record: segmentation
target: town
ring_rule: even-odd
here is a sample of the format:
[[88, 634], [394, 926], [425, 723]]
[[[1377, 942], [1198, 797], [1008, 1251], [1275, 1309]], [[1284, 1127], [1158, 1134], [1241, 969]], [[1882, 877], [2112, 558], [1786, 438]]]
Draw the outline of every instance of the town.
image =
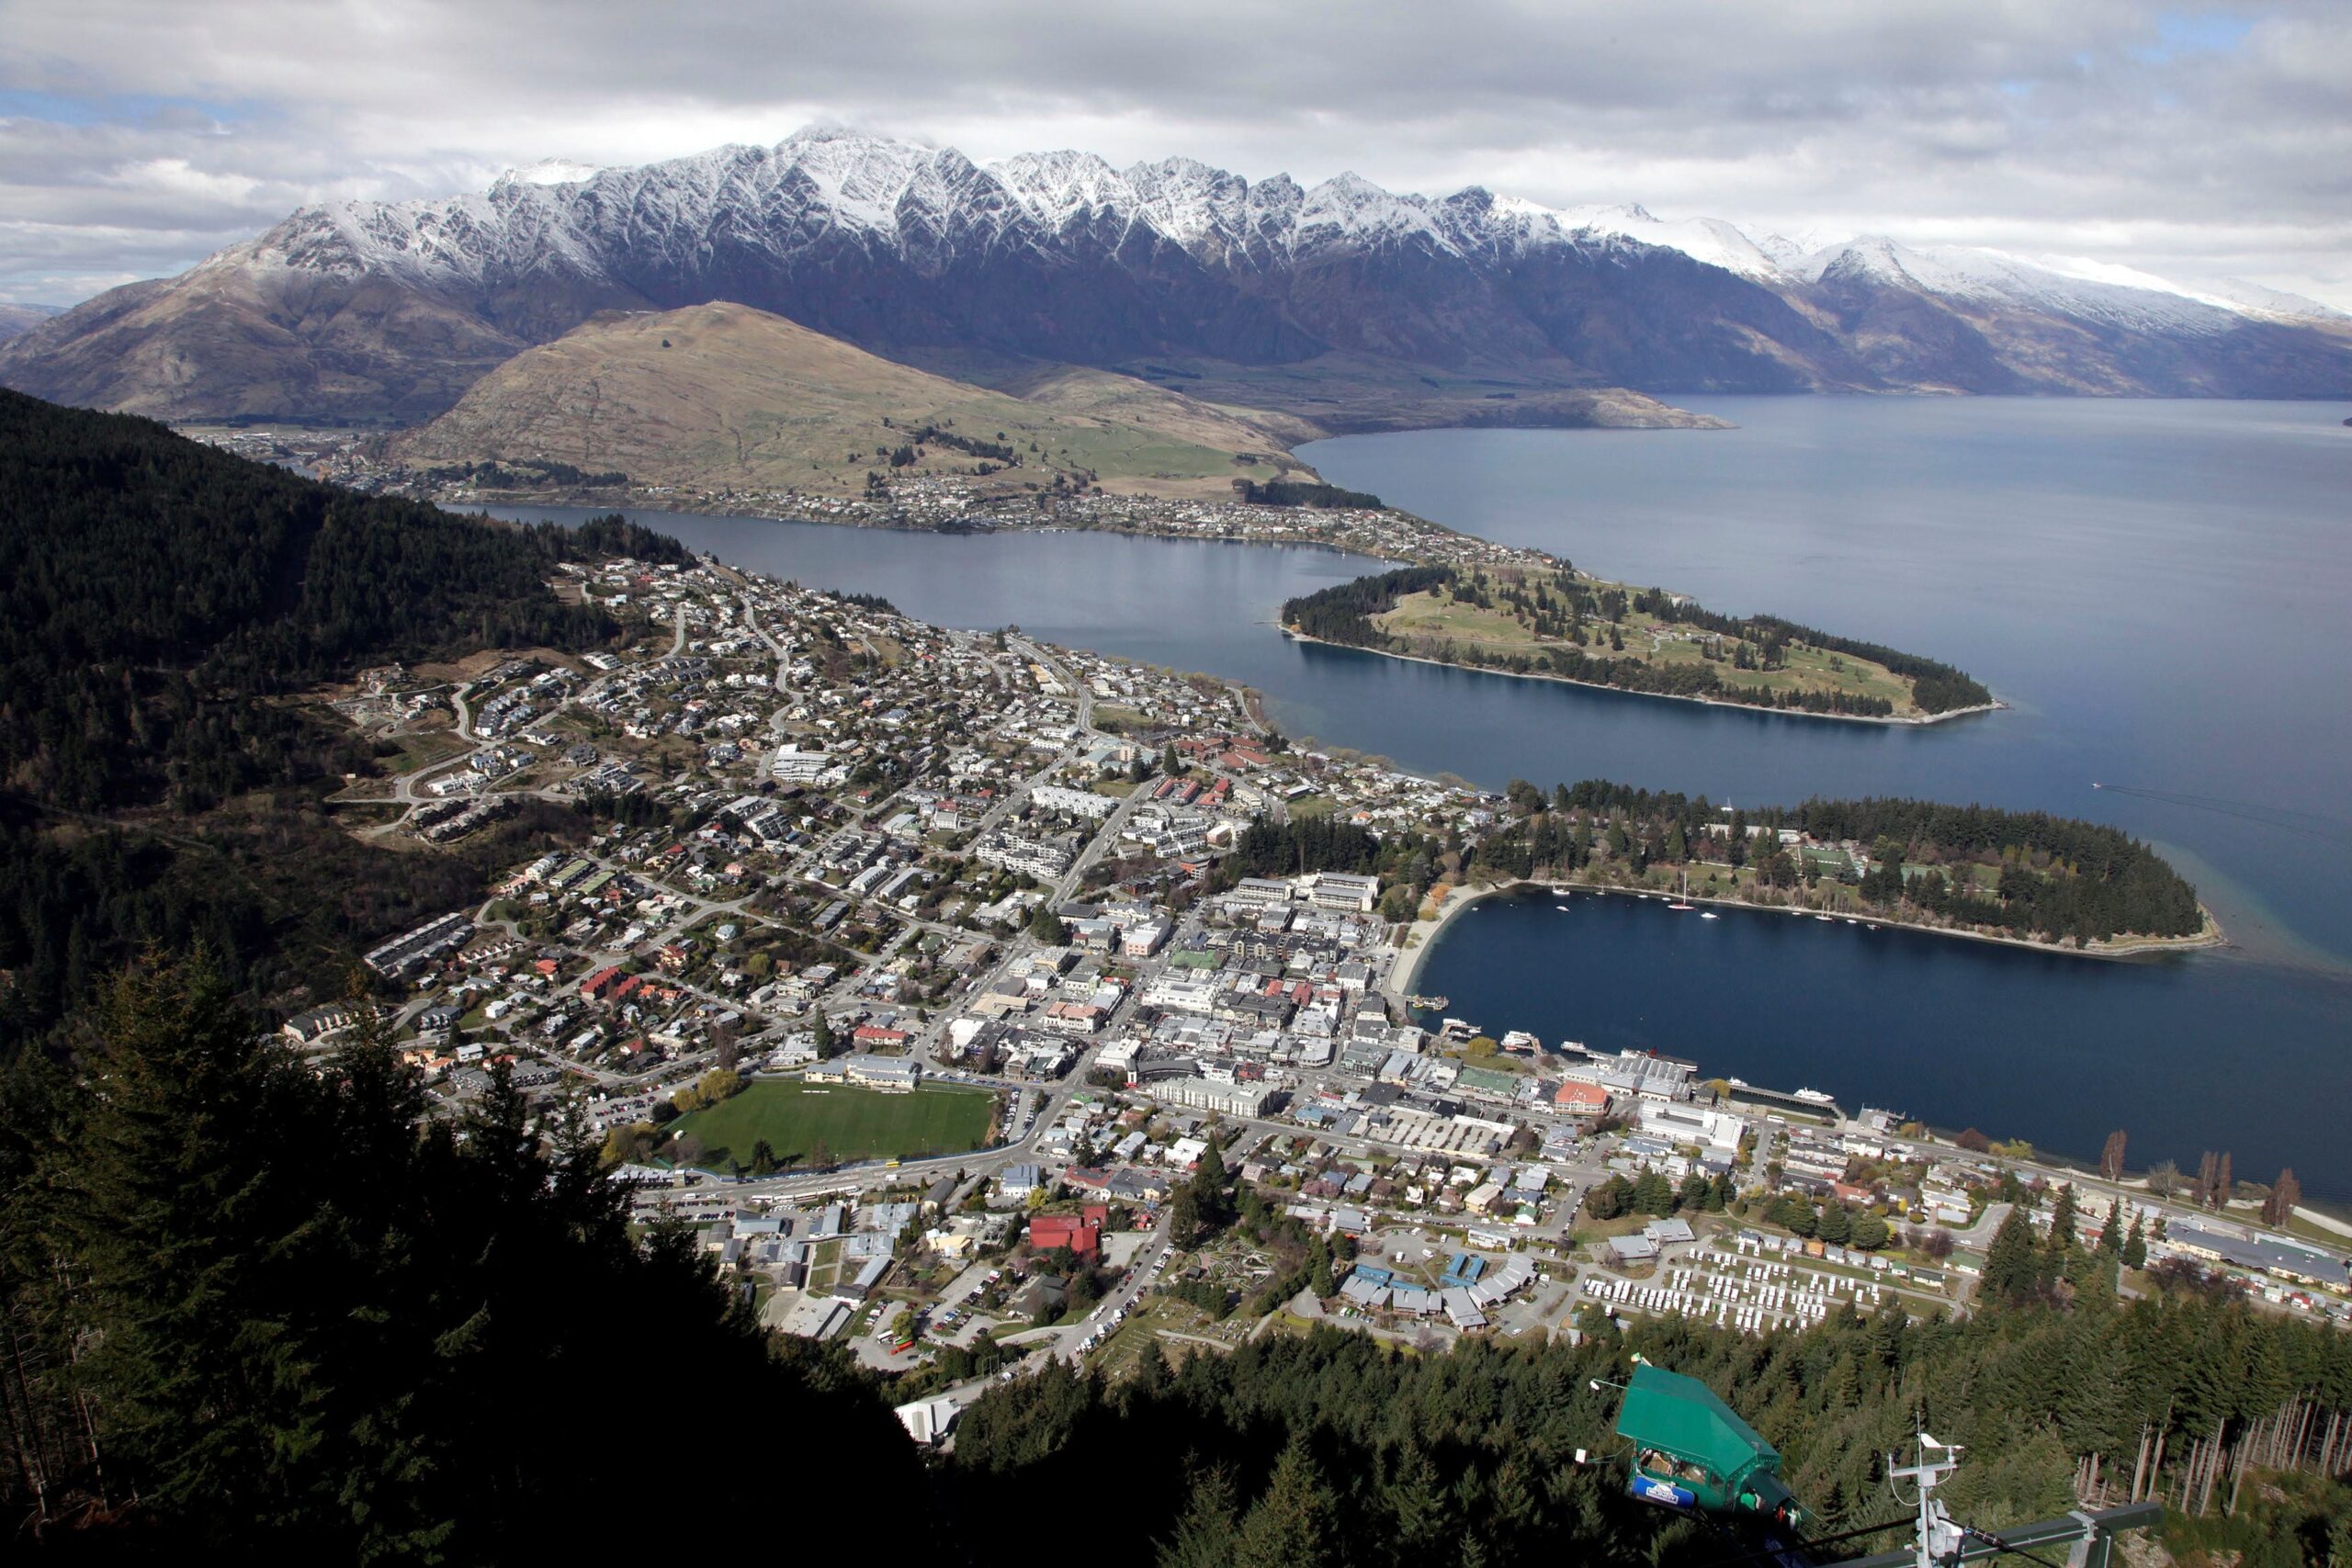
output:
[[396, 766], [336, 797], [366, 833], [446, 847], [537, 809], [588, 817], [586, 843], [515, 863], [485, 902], [385, 936], [365, 959], [397, 1008], [326, 1001], [286, 1020], [285, 1033], [310, 1052], [384, 1027], [451, 1109], [506, 1079], [594, 1145], [647, 1224], [688, 1224], [770, 1326], [844, 1344], [897, 1386], [910, 1433], [933, 1441], [989, 1383], [1056, 1360], [1121, 1370], [1326, 1323], [1423, 1348], [1470, 1336], [1577, 1336], [1609, 1318], [1681, 1313], [1754, 1333], [1847, 1311], [1964, 1312], [2019, 1235], [2094, 1237], [2120, 1269], [2213, 1278], [2280, 1312], [2352, 1318], [2341, 1246], [2315, 1247], [2282, 1188], [2255, 1224], [2223, 1168], [2184, 1185], [2064, 1169], [1972, 1134], [1942, 1139], [1899, 1115], [1704, 1076], [1698, 1063], [1484, 1030], [1409, 987], [1479, 840], [1510, 829], [1513, 800], [1274, 735], [1244, 689], [996, 632], [941, 630], [868, 600], [763, 581], [712, 563], [568, 568], [562, 587], [638, 628], [628, 649], [579, 658], [510, 649], [452, 670], [373, 669], [334, 703]]
[[364, 432], [279, 426], [189, 427], [183, 434], [239, 455], [276, 463], [371, 494], [414, 496], [456, 510], [515, 503], [642, 507], [655, 510], [937, 532], [1056, 529], [1330, 548], [1382, 560], [1473, 568], [1555, 568], [1564, 564], [1547, 552], [1486, 540], [1393, 508], [1359, 505], [1280, 505], [1111, 492], [1095, 486], [1011, 493], [952, 475], [885, 479], [859, 496], [785, 490], [687, 490], [672, 487], [485, 489], [470, 479], [436, 478], [380, 460]]

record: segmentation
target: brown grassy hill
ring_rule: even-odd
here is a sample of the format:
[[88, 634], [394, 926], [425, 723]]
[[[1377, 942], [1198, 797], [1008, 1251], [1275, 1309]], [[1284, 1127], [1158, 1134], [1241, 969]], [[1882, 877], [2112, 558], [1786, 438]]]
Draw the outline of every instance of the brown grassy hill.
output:
[[[714, 303], [659, 313], [605, 312], [551, 343], [522, 352], [478, 381], [448, 412], [392, 443], [392, 456], [417, 466], [494, 460], [560, 462], [591, 473], [623, 471], [633, 484], [855, 493], [876, 468], [897, 479], [958, 476], [1001, 490], [1051, 486], [1057, 475], [1091, 478], [1114, 491], [1227, 497], [1235, 478], [1307, 472], [1283, 446], [1306, 432], [1279, 428], [1115, 374], [1092, 370], [1039, 371], [1015, 392], [985, 389], [893, 363], [775, 315], [733, 303]], [[891, 469], [888, 456], [908, 446], [921, 454], [913, 464]], [[957, 442], [1012, 448], [1014, 460], [957, 446]], [[943, 433], [917, 442], [926, 426]]]

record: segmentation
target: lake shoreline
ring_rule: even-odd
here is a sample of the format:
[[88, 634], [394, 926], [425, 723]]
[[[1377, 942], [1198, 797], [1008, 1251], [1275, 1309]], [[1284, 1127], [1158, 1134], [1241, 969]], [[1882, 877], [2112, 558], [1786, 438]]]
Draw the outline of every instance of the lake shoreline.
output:
[[1478, 664], [1452, 661], [1316, 637], [1280, 621], [1272, 623], [1285, 637], [1300, 642], [1348, 649], [1384, 658], [1511, 679], [1535, 681], [1614, 693], [1630, 697], [1689, 703], [1698, 705], [1810, 720], [1826, 720], [1896, 728], [1923, 728], [1966, 716], [2007, 710], [2009, 705], [1999, 700], [1928, 715], [1883, 716], [1818, 712], [1672, 693], [1649, 692], [1551, 673], [1511, 671]]
[[[1863, 914], [1829, 914], [1805, 908], [1763, 904], [1746, 899], [1688, 894], [1681, 900], [1698, 906], [1805, 917], [1970, 941], [2034, 953], [2116, 963], [2143, 962], [2176, 954], [2221, 950], [2231, 946], [2220, 923], [2200, 902], [2204, 929], [2190, 938], [2121, 938], [2124, 945], [2079, 947]], [[1406, 943], [1387, 982], [1389, 994], [1400, 1001], [1409, 996], [1438, 939], [1453, 920], [1487, 899], [1531, 888], [1561, 896], [1587, 894], [1673, 900], [1674, 895], [1652, 890], [1580, 883], [1558, 883], [1522, 877], [1507, 883], [1453, 888], [1434, 920], [1416, 920], [1407, 931]]]

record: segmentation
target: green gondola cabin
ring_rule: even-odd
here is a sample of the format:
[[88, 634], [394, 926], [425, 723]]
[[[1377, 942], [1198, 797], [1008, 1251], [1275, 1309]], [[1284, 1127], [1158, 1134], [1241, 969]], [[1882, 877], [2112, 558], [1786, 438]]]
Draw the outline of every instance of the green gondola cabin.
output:
[[1636, 1366], [1626, 1390], [1615, 1430], [1632, 1448], [1630, 1491], [1636, 1498], [1687, 1511], [1748, 1513], [1774, 1518], [1793, 1529], [1804, 1523], [1804, 1514], [1779, 1475], [1779, 1452], [1700, 1381], [1644, 1363]]

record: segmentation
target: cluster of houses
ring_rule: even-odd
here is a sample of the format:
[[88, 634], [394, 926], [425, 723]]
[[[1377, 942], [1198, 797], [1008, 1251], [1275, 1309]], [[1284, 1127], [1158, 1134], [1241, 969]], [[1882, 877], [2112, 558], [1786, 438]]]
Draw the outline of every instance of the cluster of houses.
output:
[[1533, 1263], [1524, 1254], [1513, 1254], [1491, 1269], [1485, 1258], [1464, 1252], [1453, 1255], [1434, 1285], [1408, 1279], [1382, 1266], [1359, 1262], [1341, 1284], [1340, 1296], [1354, 1308], [1392, 1320], [1408, 1321], [1443, 1317], [1458, 1332], [1476, 1334], [1487, 1328], [1489, 1312], [1529, 1288], [1537, 1278]]

